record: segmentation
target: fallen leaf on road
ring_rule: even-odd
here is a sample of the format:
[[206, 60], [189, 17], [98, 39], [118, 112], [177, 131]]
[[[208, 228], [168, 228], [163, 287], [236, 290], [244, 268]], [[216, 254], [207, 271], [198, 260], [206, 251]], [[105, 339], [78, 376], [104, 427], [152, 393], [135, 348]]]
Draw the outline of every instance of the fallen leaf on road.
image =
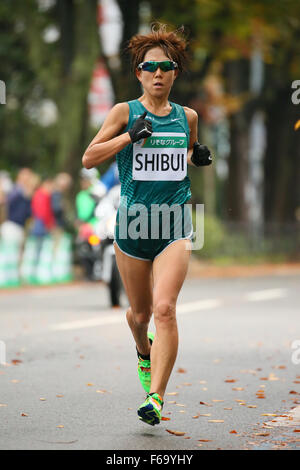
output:
[[300, 429], [296, 429], [294, 430], [292, 431], [296, 433], [300, 432]]
[[57, 394], [56, 397], [61, 398], [65, 395], [59, 394]]
[[215, 423], [224, 423], [224, 420], [216, 420], [218, 419], [214, 420], [215, 419], [211, 420], [208, 420], [208, 422]]
[[180, 436], [184, 436], [186, 433], [185, 432], [175, 431], [167, 429], [166, 430], [167, 432], [173, 435]]
[[213, 442], [211, 440], [205, 439], [198, 439], [199, 442]]
[[207, 414], [199, 414], [199, 416], [201, 416], [208, 417], [212, 415], [209, 413]]
[[178, 392], [168, 392], [170, 393], [167, 393], [165, 394], [169, 396], [178, 395]]
[[96, 390], [96, 393], [102, 393], [100, 394], [107, 393], [107, 390], [103, 390], [99, 389], [101, 390]]
[[57, 425], [56, 428], [64, 428], [64, 425]]
[[27, 417], [29, 415], [26, 413], [21, 413], [21, 416]]
[[176, 406], [184, 407], [187, 405], [183, 404], [176, 403]]
[[161, 420], [166, 421], [170, 420], [170, 418], [166, 417], [161, 417]]
[[22, 360], [17, 359], [13, 359], [12, 361], [11, 359], [11, 363], [14, 365], [17, 365], [23, 362], [22, 361]]
[[230, 431], [229, 433], [233, 434], [237, 434], [237, 431], [235, 430]]
[[85, 385], [89, 386], [93, 386], [95, 384], [91, 383], [88, 383]]
[[40, 401], [46, 401], [46, 398], [40, 398]]
[[182, 368], [178, 368], [177, 371], [179, 373], [186, 373], [186, 370]]
[[225, 410], [232, 410], [232, 407], [224, 407], [226, 408], [222, 408]]
[[271, 434], [269, 433], [254, 433], [254, 435], [259, 436], [268, 436]]
[[0, 402], [0, 407], [6, 407], [8, 405], [6, 404], [1, 404]]
[[265, 414], [261, 414], [261, 416], [267, 416], [276, 417], [277, 415], [278, 414], [267, 413], [263, 413]]
[[199, 404], [202, 405], [208, 406], [211, 407], [212, 405], [205, 402], [200, 401]]
[[234, 391], [242, 391], [245, 389], [242, 387], [235, 387], [231, 389]]
[[211, 401], [216, 402], [224, 402], [224, 400], [214, 399]]
[[254, 370], [240, 370], [241, 373], [248, 373], [253, 375], [257, 375], [257, 372]]
[[274, 373], [270, 373], [268, 377], [268, 380], [271, 381], [275, 381], [279, 380], [279, 376], [278, 378]]
[[227, 383], [233, 383], [237, 381], [234, 379], [228, 379], [224, 381]]
[[247, 405], [248, 408], [257, 408], [257, 406], [255, 405]]
[[199, 414], [197, 415], [192, 416], [193, 419], [195, 419], [199, 418], [200, 415]]

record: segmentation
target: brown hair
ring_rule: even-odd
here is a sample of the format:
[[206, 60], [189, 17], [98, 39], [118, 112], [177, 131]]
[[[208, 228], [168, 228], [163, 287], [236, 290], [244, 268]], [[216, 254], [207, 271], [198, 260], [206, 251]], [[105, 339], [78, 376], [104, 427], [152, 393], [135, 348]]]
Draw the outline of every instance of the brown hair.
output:
[[183, 26], [177, 30], [168, 32], [167, 29], [167, 25], [158, 23], [154, 23], [151, 27], [151, 33], [143, 35], [139, 34], [132, 37], [128, 44], [127, 49], [131, 55], [132, 65], [134, 72], [137, 67], [143, 60], [147, 52], [151, 49], [156, 47], [160, 47], [170, 59], [178, 63], [178, 70], [181, 72], [186, 69], [187, 57], [186, 46], [187, 48], [187, 42], [183, 34], [184, 30]]

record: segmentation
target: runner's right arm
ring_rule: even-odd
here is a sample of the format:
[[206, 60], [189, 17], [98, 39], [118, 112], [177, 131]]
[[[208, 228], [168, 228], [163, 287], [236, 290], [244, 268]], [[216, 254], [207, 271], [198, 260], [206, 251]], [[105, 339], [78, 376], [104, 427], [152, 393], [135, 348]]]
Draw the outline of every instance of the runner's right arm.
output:
[[110, 158], [120, 151], [132, 141], [128, 132], [122, 133], [128, 123], [129, 115], [129, 107], [127, 103], [118, 103], [109, 112], [101, 128], [87, 148], [82, 158], [82, 163], [85, 168], [89, 169], [96, 166]]

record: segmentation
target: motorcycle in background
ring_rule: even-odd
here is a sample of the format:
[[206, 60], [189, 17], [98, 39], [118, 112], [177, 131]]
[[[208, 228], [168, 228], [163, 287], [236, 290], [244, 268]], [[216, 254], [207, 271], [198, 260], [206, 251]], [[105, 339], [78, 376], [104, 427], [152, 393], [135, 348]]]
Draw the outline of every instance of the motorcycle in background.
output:
[[99, 221], [99, 223], [96, 227], [96, 234], [101, 241], [102, 251], [101, 255], [102, 266], [101, 275], [102, 281], [108, 285], [110, 294], [110, 298], [112, 306], [120, 305], [120, 298], [123, 286], [117, 265], [113, 244], [114, 240], [114, 231], [117, 212], [120, 200], [120, 185], [116, 185], [110, 189], [105, 197], [100, 201], [95, 210], [95, 214]]
[[95, 215], [99, 222], [93, 225], [89, 224], [82, 224], [79, 229], [77, 240], [77, 254], [81, 263], [85, 268], [86, 274], [89, 279], [96, 281], [103, 281], [109, 287], [110, 301], [112, 306], [120, 306], [120, 299], [123, 287], [116, 261], [114, 248], [113, 246], [115, 221], [120, 199], [120, 185], [116, 185], [97, 201], [99, 201], [95, 209]]

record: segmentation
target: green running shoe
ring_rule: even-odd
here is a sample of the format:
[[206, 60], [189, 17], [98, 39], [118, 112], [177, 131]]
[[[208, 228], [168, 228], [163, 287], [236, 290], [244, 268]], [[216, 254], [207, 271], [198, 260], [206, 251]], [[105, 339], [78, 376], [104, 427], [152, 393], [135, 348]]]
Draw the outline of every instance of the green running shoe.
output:
[[[142, 386], [147, 394], [148, 393], [150, 392], [151, 380], [151, 364], [150, 360], [144, 359], [139, 355], [138, 351], [137, 350], [138, 360], [138, 376]], [[154, 338], [154, 334], [150, 332], [148, 332], [148, 337], [150, 341], [151, 345], [152, 343]]]
[[164, 403], [162, 397], [156, 393], [148, 394], [146, 399], [144, 403], [140, 406], [137, 412], [140, 420], [148, 424], [153, 426], [160, 423], [161, 419], [161, 413]]

